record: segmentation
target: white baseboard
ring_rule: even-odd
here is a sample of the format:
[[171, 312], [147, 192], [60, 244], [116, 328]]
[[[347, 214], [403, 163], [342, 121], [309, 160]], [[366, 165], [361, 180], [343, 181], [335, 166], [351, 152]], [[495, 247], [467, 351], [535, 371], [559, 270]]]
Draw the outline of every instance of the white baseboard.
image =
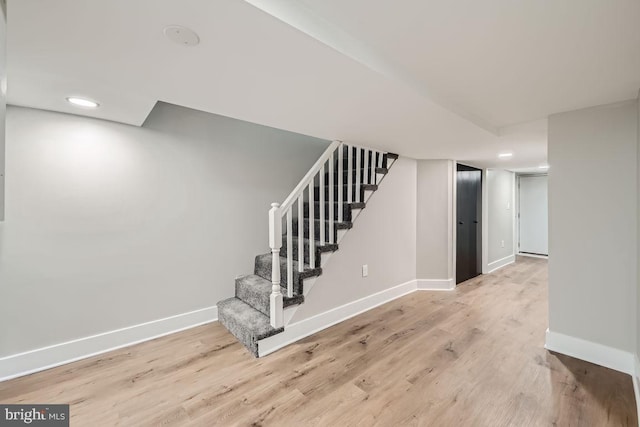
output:
[[258, 342], [259, 353], [260, 357], [265, 356], [299, 340], [334, 325], [371, 309], [413, 292], [417, 290], [417, 280], [412, 280], [377, 293], [341, 306], [328, 311], [300, 321], [286, 325], [284, 332], [262, 340]]
[[547, 329], [546, 336], [545, 348], [551, 351], [557, 352], [612, 369], [631, 375], [635, 377], [636, 364], [635, 357], [632, 353], [611, 347], [578, 338], [551, 331]]
[[157, 338], [194, 327], [215, 321], [218, 316], [216, 305], [194, 311], [115, 330], [62, 343], [0, 358], [0, 381], [4, 381], [44, 370], [76, 361], [121, 348]]
[[534, 258], [547, 259], [548, 259], [548, 255], [544, 255], [525, 253], [520, 252], [516, 255], [521, 256]]
[[487, 274], [494, 272], [499, 269], [505, 266], [515, 262], [515, 255], [513, 254], [508, 256], [493, 262], [492, 262], [487, 265]]
[[451, 290], [455, 289], [455, 283], [453, 278], [448, 279], [417, 279], [417, 290], [429, 290], [433, 291], [444, 290]]

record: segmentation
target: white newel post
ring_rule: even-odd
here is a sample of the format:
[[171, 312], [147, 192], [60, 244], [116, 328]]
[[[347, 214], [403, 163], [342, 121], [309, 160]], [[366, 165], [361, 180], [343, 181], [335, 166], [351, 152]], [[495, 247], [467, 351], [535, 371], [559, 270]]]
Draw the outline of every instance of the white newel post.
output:
[[280, 249], [282, 245], [282, 216], [280, 212], [280, 204], [276, 203], [272, 203], [269, 213], [269, 242], [272, 252], [272, 292], [270, 296], [270, 322], [272, 327], [277, 328], [283, 327], [283, 297], [280, 285], [281, 280], [280, 265]]

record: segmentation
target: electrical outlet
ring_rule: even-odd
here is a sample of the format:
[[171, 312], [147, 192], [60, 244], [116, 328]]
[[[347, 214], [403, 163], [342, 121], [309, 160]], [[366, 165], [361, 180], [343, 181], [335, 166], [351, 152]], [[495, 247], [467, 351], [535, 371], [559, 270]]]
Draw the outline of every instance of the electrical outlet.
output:
[[510, 210], [511, 206], [511, 203], [509, 202], [507, 202], [507, 210]]
[[505, 243], [503, 239], [501, 242], [501, 247], [504, 248], [505, 247]]
[[368, 265], [362, 265], [362, 277], [367, 277], [368, 275]]

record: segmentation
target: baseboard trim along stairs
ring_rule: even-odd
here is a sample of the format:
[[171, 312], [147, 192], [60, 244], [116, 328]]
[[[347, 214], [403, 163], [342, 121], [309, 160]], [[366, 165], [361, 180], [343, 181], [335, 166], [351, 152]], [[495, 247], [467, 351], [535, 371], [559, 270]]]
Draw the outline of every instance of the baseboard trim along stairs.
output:
[[291, 318], [290, 308], [303, 304], [308, 291], [318, 277], [322, 275], [322, 268], [332, 254], [338, 252], [340, 239], [353, 227], [360, 212], [366, 208], [368, 198], [376, 191], [398, 155], [345, 144], [335, 140], [327, 149], [283, 203], [273, 203], [268, 217], [270, 226], [269, 243], [271, 250], [255, 257], [253, 274], [236, 277], [235, 296], [218, 302], [219, 321], [256, 357], [266, 353], [259, 351], [260, 343], [264, 341], [274, 342], [288, 339], [295, 332], [288, 332], [277, 340], [273, 338], [291, 329], [295, 331], [295, 324], [287, 324]]
[[283, 332], [267, 338], [259, 342], [259, 357], [265, 356], [320, 331], [401, 297], [417, 291], [450, 291], [455, 289], [454, 279], [430, 280], [419, 279], [409, 281], [357, 300], [348, 303], [304, 320], [289, 324]]

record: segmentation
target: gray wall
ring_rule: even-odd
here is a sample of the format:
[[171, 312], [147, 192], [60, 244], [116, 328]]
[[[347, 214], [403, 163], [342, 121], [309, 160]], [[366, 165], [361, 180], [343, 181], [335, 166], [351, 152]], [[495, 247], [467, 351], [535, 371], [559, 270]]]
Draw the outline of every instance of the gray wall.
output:
[[5, 127], [6, 105], [6, 5], [4, 1], [0, 1], [0, 89], [0, 221], [4, 220], [5, 208], [4, 210], [5, 192]]
[[[638, 214], [637, 219], [638, 220], [637, 227], [637, 268], [636, 272], [637, 276], [636, 299], [636, 365], [640, 362], [639, 358], [640, 352], [640, 92], [636, 103], [638, 116], [637, 117], [637, 151], [638, 155], [637, 160], [637, 211]], [[636, 376], [640, 376], [640, 366], [636, 366]]]
[[[491, 263], [495, 262], [510, 256], [514, 255], [514, 221], [515, 217], [514, 198], [514, 173], [509, 171], [496, 169], [489, 169], [486, 174], [487, 180], [487, 200], [486, 200], [488, 212], [487, 217], [488, 222], [487, 229], [488, 265], [491, 270]], [[504, 241], [504, 247], [501, 245]]]
[[552, 115], [549, 120], [548, 156], [551, 167], [549, 174], [549, 330], [626, 351], [634, 352], [636, 339], [637, 233], [637, 192], [638, 114], [636, 101]]
[[449, 160], [418, 160], [417, 165], [417, 231], [416, 252], [417, 256], [416, 273], [417, 279], [453, 279], [453, 234], [452, 223], [453, 201], [453, 171], [454, 163]]
[[[340, 249], [323, 268], [323, 273], [311, 289], [303, 304], [299, 306], [291, 321], [297, 322], [376, 293], [415, 279], [416, 265], [416, 161], [402, 157], [393, 164], [389, 173], [382, 182], [379, 188], [367, 202], [367, 206], [356, 219], [353, 227], [340, 242]], [[363, 264], [368, 264], [369, 273], [367, 278], [362, 278], [361, 270]]]
[[7, 188], [6, 221], [0, 224], [0, 324], [13, 326], [0, 328], [0, 357], [215, 305], [221, 299], [234, 295], [234, 276], [252, 272], [254, 256], [268, 251], [267, 213], [271, 202], [283, 200], [329, 144], [325, 141], [160, 103], [143, 128], [55, 113], [10, 106], [7, 117]]

